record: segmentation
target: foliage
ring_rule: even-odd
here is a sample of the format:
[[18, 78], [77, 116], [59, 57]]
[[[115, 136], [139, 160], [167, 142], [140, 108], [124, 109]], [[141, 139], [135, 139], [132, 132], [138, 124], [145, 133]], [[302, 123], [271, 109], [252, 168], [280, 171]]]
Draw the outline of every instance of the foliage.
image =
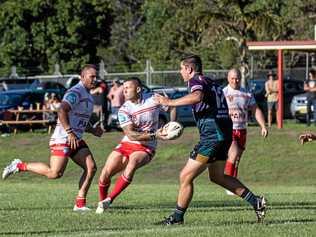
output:
[[[237, 64], [247, 66], [248, 56], [245, 45], [246, 41], [260, 40], [284, 40], [309, 39], [313, 37], [313, 27], [316, 22], [314, 0], [248, 0], [244, 1], [236, 0], [159, 0], [75, 0], [71, 1], [55, 0], [35, 0], [23, 1], [5, 0], [0, 2], [0, 55], [1, 59], [0, 68], [7, 68], [13, 65], [18, 66], [19, 72], [35, 74], [42, 72], [52, 72], [55, 63], [61, 63], [63, 73], [76, 72], [83, 63], [96, 63], [103, 59], [108, 71], [136, 70], [143, 70], [146, 59], [151, 59], [153, 65], [157, 65], [155, 69], [173, 69], [177, 67], [179, 58], [185, 53], [195, 53], [201, 55], [206, 67], [217, 69], [225, 68]], [[267, 56], [274, 54], [269, 52], [261, 55], [262, 60], [257, 64], [264, 69], [272, 64], [266, 60]], [[294, 66], [299, 61], [294, 56], [289, 65]], [[25, 67], [27, 71], [20, 70]]]

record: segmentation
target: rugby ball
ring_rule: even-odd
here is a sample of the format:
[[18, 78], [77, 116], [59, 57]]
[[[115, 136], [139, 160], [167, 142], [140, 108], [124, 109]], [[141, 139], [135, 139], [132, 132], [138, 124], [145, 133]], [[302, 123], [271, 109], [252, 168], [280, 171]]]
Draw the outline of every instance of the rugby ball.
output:
[[179, 123], [174, 121], [170, 121], [172, 122], [169, 122], [163, 126], [163, 132], [167, 134], [166, 138], [169, 140], [171, 140], [179, 138], [182, 134], [183, 130], [183, 126]]

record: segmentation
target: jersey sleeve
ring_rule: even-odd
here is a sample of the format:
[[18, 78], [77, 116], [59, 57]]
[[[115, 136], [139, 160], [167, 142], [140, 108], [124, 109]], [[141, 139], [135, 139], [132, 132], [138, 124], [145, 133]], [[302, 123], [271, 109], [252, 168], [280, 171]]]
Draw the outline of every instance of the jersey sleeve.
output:
[[188, 83], [190, 93], [194, 92], [195, 91], [203, 91], [203, 82], [201, 80], [195, 79], [193, 79], [189, 81], [189, 85]]
[[128, 110], [128, 108], [125, 104], [119, 109], [118, 114], [118, 119], [120, 127], [122, 127], [126, 126], [130, 124], [132, 124], [132, 117]]
[[80, 101], [80, 97], [78, 92], [72, 91], [71, 90], [67, 92], [66, 93], [64, 96], [62, 101], [66, 102], [71, 108], [72, 110], [73, 108], [77, 103], [78, 105]]

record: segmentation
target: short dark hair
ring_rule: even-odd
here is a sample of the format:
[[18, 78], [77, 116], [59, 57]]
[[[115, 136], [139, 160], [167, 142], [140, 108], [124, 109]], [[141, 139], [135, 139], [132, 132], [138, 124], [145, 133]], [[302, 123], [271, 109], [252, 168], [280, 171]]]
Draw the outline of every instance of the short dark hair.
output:
[[187, 66], [191, 66], [194, 70], [194, 71], [198, 73], [202, 73], [202, 62], [201, 58], [197, 55], [192, 54], [187, 56], [186, 56], [181, 59], [181, 61], [183, 64], [183, 65]]
[[316, 68], [311, 68], [309, 72], [312, 76], [314, 78], [316, 78]]
[[142, 87], [141, 86], [143, 85], [141, 81], [138, 77], [131, 77], [127, 78], [124, 82], [130, 81], [134, 81], [137, 82], [138, 86]]
[[85, 64], [81, 70], [81, 75], [80, 73], [81, 77], [85, 71], [91, 69], [95, 69], [97, 72], [97, 68], [96, 65], [92, 64], [86, 64], [86, 66]]

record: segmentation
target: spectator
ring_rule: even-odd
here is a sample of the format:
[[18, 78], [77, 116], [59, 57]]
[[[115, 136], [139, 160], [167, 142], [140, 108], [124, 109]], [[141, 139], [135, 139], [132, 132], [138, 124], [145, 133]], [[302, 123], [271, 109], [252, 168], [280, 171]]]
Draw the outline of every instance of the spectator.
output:
[[54, 93], [52, 93], [51, 95], [50, 104], [49, 102], [50, 108], [50, 110], [56, 111], [60, 108], [61, 102], [61, 101], [58, 96]]
[[[278, 119], [276, 115], [277, 114], [278, 106], [278, 82], [275, 73], [274, 73], [271, 71], [269, 71], [267, 75], [268, 80], [266, 81], [265, 86], [267, 100], [268, 118], [268, 127], [271, 127], [273, 118], [275, 115], [277, 119]], [[274, 116], [273, 114], [274, 112]]]
[[92, 124], [99, 123], [100, 123], [102, 128], [104, 129], [103, 125], [103, 121], [105, 121], [108, 114], [108, 110], [106, 97], [108, 92], [108, 88], [105, 82], [101, 80], [97, 82], [96, 88], [91, 89], [91, 91], [90, 92], [94, 100], [93, 115], [91, 120]]
[[123, 87], [119, 80], [120, 79], [117, 79], [113, 81], [113, 85], [111, 88], [107, 97], [109, 100], [111, 104], [111, 112], [115, 114], [117, 114], [118, 110], [124, 102]]
[[[309, 72], [309, 76], [308, 80], [305, 81], [304, 86], [304, 91], [308, 92], [307, 93], [307, 113], [306, 117], [307, 125], [310, 126], [311, 120], [313, 118], [315, 126], [316, 124], [316, 68], [312, 68]], [[311, 107], [312, 105], [314, 109], [313, 112], [313, 116]]]

